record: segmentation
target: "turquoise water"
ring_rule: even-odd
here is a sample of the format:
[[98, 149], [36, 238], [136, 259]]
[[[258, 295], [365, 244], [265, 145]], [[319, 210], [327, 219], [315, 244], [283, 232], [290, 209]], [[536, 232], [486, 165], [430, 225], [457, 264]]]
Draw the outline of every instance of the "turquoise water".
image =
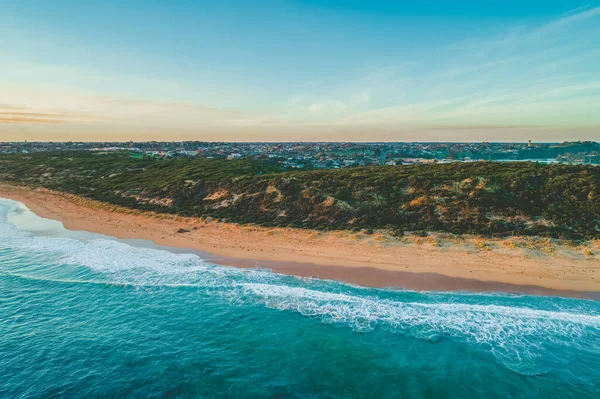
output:
[[136, 247], [97, 235], [65, 231], [58, 223], [37, 218], [21, 204], [0, 199], [0, 398], [109, 397], [329, 398], [425, 398], [436, 397], [475, 398], [600, 398], [600, 302], [586, 300], [494, 294], [434, 293], [362, 288], [334, 282], [290, 277], [259, 270], [243, 270], [213, 265], [192, 254], [176, 254], [156, 249]]

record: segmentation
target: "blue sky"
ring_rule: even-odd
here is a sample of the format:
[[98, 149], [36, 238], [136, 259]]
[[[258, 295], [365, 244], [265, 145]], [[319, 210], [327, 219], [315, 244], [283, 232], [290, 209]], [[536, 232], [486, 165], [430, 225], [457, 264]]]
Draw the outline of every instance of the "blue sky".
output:
[[600, 2], [473, 1], [151, 1], [0, 1], [0, 140], [188, 139], [217, 140], [411, 140], [482, 141], [599, 139], [600, 127]]

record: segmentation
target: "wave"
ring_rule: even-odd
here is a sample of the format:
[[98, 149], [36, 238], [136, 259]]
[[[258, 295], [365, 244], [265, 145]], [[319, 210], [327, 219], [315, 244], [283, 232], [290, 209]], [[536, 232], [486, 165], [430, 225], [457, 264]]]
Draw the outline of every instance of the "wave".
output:
[[[14, 276], [75, 284], [82, 283], [95, 283], [141, 287], [166, 287], [198, 290], [207, 295], [219, 297], [235, 306], [259, 305], [283, 311], [292, 311], [323, 322], [344, 324], [357, 331], [366, 332], [379, 328], [429, 341], [448, 339], [485, 346], [506, 364], [522, 364], [523, 359], [533, 360], [554, 345], [585, 349], [600, 354], [600, 306], [597, 302], [521, 296], [415, 292], [360, 288], [337, 282], [298, 278], [276, 274], [266, 270], [238, 269], [214, 265], [193, 254], [177, 254], [158, 249], [134, 247], [118, 241], [106, 239], [79, 240], [70, 238], [41, 237], [22, 231], [7, 221], [8, 207], [0, 204], [0, 267], [3, 272]], [[45, 260], [40, 268], [40, 257]]]

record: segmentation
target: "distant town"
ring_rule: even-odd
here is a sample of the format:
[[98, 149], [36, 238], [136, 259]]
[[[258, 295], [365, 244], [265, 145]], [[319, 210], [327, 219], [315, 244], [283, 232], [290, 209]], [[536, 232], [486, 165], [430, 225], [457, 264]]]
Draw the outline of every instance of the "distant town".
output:
[[401, 165], [425, 163], [440, 163], [486, 161], [510, 162], [517, 161], [530, 161], [546, 163], [583, 164], [600, 164], [600, 143], [591, 141], [581, 141], [557, 143], [534, 143], [530, 141], [518, 143], [501, 143], [487, 142], [473, 143], [427, 142], [252, 142], [245, 143], [235, 142], [205, 142], [195, 141], [173, 142], [130, 142], [0, 142], [0, 153], [29, 153], [47, 151], [93, 151], [98, 152], [121, 151], [129, 151], [133, 157], [177, 158], [182, 157], [197, 157], [235, 159], [245, 158], [269, 160], [288, 169], [322, 169], [377, 165]]

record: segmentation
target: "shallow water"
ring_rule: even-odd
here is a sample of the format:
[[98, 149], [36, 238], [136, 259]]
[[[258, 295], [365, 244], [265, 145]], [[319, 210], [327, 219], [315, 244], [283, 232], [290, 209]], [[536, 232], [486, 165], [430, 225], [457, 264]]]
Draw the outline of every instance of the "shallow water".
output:
[[59, 223], [38, 218], [19, 203], [0, 199], [0, 397], [179, 397], [352, 398], [445, 397], [600, 398], [600, 301], [501, 294], [435, 293], [363, 288], [330, 281], [294, 278], [261, 270], [245, 270], [214, 265], [193, 254], [178, 254], [151, 248], [136, 247], [100, 235], [64, 230]]

